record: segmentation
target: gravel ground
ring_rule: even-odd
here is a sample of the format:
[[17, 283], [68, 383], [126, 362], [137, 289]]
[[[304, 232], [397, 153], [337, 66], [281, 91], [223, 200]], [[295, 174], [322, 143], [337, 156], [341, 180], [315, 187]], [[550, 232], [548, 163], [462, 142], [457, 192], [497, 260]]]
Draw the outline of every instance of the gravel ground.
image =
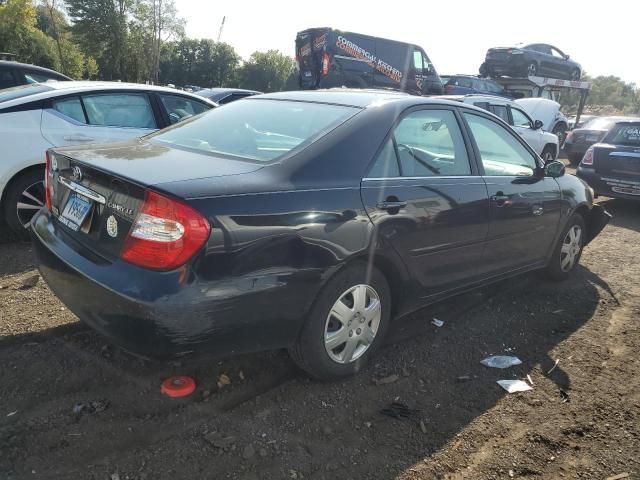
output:
[[[640, 311], [640, 209], [637, 204], [602, 200], [616, 218], [585, 251], [581, 266], [567, 283], [549, 283], [537, 272], [452, 299], [393, 323], [388, 344], [371, 365], [354, 378], [336, 383], [316, 383], [296, 369], [283, 351], [223, 359], [202, 358], [184, 363], [155, 363], [130, 357], [78, 322], [38, 278], [31, 246], [3, 235], [0, 244], [0, 479], [273, 479], [391, 479], [606, 478], [627, 472], [629, 478], [640, 478], [640, 328], [638, 322]], [[160, 380], [171, 374], [194, 375], [199, 385], [192, 397], [180, 400], [166, 398], [159, 393]], [[506, 370], [488, 369], [478, 362], [489, 354], [517, 355], [524, 363]], [[530, 376], [534, 390], [509, 395], [496, 384], [497, 379], [521, 379]], [[394, 419], [379, 412], [395, 400], [414, 410], [409, 418]], [[221, 374], [228, 376], [231, 384], [218, 386]], [[435, 316], [445, 322], [439, 329], [430, 322]]]

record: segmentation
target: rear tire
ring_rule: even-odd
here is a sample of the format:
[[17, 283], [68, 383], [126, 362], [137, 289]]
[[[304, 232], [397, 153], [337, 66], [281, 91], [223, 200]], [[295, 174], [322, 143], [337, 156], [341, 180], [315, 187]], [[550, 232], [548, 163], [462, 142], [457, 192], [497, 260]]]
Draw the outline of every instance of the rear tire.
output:
[[537, 76], [538, 72], [538, 65], [534, 60], [527, 65], [526, 70], [525, 72], [527, 77], [532, 76]]
[[34, 214], [45, 204], [44, 175], [44, 169], [35, 169], [26, 172], [17, 177], [12, 180], [7, 189], [3, 207], [6, 221], [10, 227], [21, 240], [29, 240], [29, 223]]
[[541, 154], [541, 158], [543, 159], [545, 163], [555, 160], [556, 156], [556, 151], [555, 146], [551, 145], [546, 145], [548, 146], [545, 146]]
[[[384, 275], [372, 266], [370, 278], [367, 279], [367, 264], [359, 263], [347, 267], [331, 278], [318, 296], [307, 318], [296, 344], [289, 349], [289, 353], [296, 364], [315, 378], [322, 380], [333, 380], [353, 375], [363, 368], [371, 356], [383, 342], [390, 319], [391, 311], [391, 293]], [[378, 302], [379, 314], [376, 318], [376, 300]], [[358, 303], [358, 298], [364, 298], [363, 303]]]
[[558, 137], [558, 144], [560, 147], [563, 145], [566, 138], [567, 127], [568, 126], [563, 123], [559, 123], [554, 126], [552, 133]]
[[569, 160], [571, 164], [575, 166], [579, 164], [582, 159], [583, 156], [579, 154], [572, 153], [567, 155]]
[[581, 70], [577, 68], [571, 72], [571, 80], [575, 81], [579, 81], [581, 78]]
[[573, 214], [559, 238], [557, 245], [555, 247], [550, 261], [546, 268], [547, 275], [552, 279], [558, 281], [566, 280], [579, 263], [581, 256], [585, 238], [587, 233], [584, 218], [578, 213]]

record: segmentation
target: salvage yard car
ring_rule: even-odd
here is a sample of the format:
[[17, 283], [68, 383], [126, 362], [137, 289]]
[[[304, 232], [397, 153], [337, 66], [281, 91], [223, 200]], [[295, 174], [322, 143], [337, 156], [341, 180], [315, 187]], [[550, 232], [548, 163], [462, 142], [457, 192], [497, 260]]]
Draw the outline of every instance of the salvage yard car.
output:
[[417, 95], [443, 94], [442, 82], [425, 51], [419, 46], [398, 41], [327, 28], [313, 28], [297, 33], [295, 46], [300, 88], [304, 90], [337, 87], [366, 88], [385, 88], [402, 91]]
[[601, 142], [589, 147], [577, 169], [577, 176], [586, 181], [598, 195], [640, 201], [640, 119], [633, 121], [618, 121], [608, 132]]
[[16, 87], [0, 91], [0, 145], [4, 146], [0, 165], [0, 214], [18, 235], [28, 238], [28, 234], [25, 230], [34, 214], [44, 203], [44, 153], [49, 147], [121, 140], [142, 136], [214, 107], [215, 103], [198, 96], [162, 87], [114, 82], [83, 82], [68, 81]]
[[38, 83], [42, 83], [50, 81], [70, 81], [72, 79], [56, 71], [34, 65], [27, 64], [11, 61], [4, 61], [0, 60], [0, 90], [17, 86]]
[[286, 347], [300, 367], [320, 379], [338, 378], [358, 372], [382, 343], [391, 320], [437, 300], [533, 269], [545, 269], [552, 278], [565, 279], [577, 266], [583, 249], [608, 222], [608, 214], [593, 202], [591, 190], [556, 161], [543, 165], [537, 155], [511, 128], [486, 111], [462, 103], [390, 92], [345, 91], [338, 90], [276, 93], [246, 98], [143, 138], [115, 144], [50, 149], [47, 156], [46, 205], [32, 220], [32, 233], [41, 273], [50, 287], [78, 317], [126, 349], [151, 357], [205, 351], [220, 355]]
[[568, 134], [563, 146], [564, 151], [572, 164], [575, 165], [579, 164], [588, 149], [593, 145], [603, 140], [611, 129], [615, 126], [617, 122], [630, 121], [640, 121], [640, 118], [635, 117], [615, 116], [598, 117], [586, 123], [581, 127], [573, 130]]
[[251, 96], [261, 94], [262, 92], [251, 90], [232, 88], [204, 88], [206, 89], [201, 89], [194, 93], [208, 99], [220, 105], [222, 105]]
[[478, 72], [483, 76], [498, 77], [504, 75], [515, 77], [541, 76], [569, 80], [580, 80], [582, 72], [580, 65], [556, 47], [546, 44], [539, 43], [516, 47], [505, 47], [492, 48], [487, 51], [485, 60]]

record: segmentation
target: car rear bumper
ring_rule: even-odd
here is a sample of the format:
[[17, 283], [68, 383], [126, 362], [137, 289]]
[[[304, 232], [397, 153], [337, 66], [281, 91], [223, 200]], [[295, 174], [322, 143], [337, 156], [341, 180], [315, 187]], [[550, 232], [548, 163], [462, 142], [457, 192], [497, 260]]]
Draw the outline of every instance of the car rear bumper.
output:
[[[609, 197], [640, 201], [640, 180], [635, 181], [613, 177], [609, 175], [604, 176], [596, 172], [595, 169], [579, 165], [576, 172], [577, 176], [587, 182], [597, 195]], [[615, 190], [630, 189], [637, 190], [638, 194], [635, 195]]]
[[169, 272], [156, 272], [140, 268], [122, 261], [111, 263], [93, 258], [91, 253], [75, 242], [52, 220], [50, 213], [43, 209], [32, 220], [32, 237], [41, 275], [52, 290], [69, 309], [83, 321], [124, 349], [144, 356], [160, 358], [196, 352], [205, 352], [223, 355], [285, 347], [293, 342], [297, 335], [301, 320], [306, 312], [297, 298], [310, 298], [292, 291], [286, 273], [209, 281], [203, 280], [188, 266]]
[[570, 143], [565, 141], [564, 146], [563, 144], [563, 149], [567, 155], [585, 156], [584, 155], [589, 146], [590, 145]]

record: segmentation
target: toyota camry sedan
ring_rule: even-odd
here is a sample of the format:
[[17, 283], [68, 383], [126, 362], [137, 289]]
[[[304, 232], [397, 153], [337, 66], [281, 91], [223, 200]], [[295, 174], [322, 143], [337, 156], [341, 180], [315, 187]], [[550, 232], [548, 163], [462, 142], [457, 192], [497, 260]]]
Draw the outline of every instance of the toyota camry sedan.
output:
[[50, 149], [46, 158], [46, 206], [33, 217], [31, 229], [43, 279], [77, 316], [127, 350], [151, 357], [207, 352], [223, 355], [287, 347], [296, 363], [315, 377], [327, 379], [350, 375], [362, 368], [382, 342], [391, 321], [439, 299], [531, 270], [544, 269], [555, 279], [565, 279], [577, 266], [583, 249], [606, 224], [610, 216], [593, 202], [593, 191], [578, 178], [565, 174], [562, 162], [543, 162], [508, 125], [484, 110], [458, 102], [382, 92], [340, 90], [280, 93], [257, 96], [216, 109], [140, 139], [111, 144]]

